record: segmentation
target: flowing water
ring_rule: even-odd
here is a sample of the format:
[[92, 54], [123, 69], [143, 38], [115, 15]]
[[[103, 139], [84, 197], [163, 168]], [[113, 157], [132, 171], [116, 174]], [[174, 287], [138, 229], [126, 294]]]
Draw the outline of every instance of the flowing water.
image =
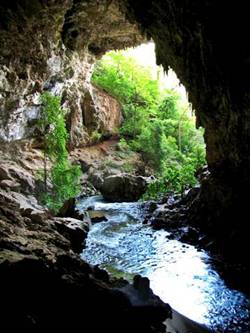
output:
[[93, 225], [87, 239], [86, 248], [82, 254], [82, 258], [91, 264], [97, 264], [116, 276], [122, 276], [129, 279], [135, 274], [140, 274], [149, 278], [152, 290], [165, 302], [169, 303], [173, 308], [189, 318], [206, 325], [218, 332], [225, 332], [250, 333], [249, 319], [250, 315], [250, 301], [243, 293], [227, 288], [223, 281], [209, 263], [209, 257], [204, 251], [199, 251], [192, 246], [168, 238], [169, 233], [165, 231], [155, 231], [148, 226], [142, 224], [143, 209], [141, 203], [105, 203], [100, 195], [82, 200], [77, 209], [84, 210], [90, 207], [94, 210], [104, 212], [108, 220]]

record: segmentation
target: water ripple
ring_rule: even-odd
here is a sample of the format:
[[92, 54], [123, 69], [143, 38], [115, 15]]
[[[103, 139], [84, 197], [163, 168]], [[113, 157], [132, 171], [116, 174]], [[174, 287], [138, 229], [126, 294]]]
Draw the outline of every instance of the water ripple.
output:
[[82, 258], [92, 264], [98, 264], [113, 272], [124, 272], [124, 277], [128, 273], [134, 274], [138, 273], [149, 278], [154, 293], [160, 296], [163, 301], [168, 302], [179, 312], [196, 321], [208, 325], [217, 332], [229, 332], [245, 333], [250, 332], [249, 316], [250, 312], [250, 300], [240, 292], [227, 288], [215, 270], [210, 267], [208, 255], [204, 252], [196, 250], [193, 246], [185, 244], [175, 240], [168, 240], [166, 236], [170, 234], [165, 231], [155, 231], [148, 227], [141, 224], [142, 210], [140, 203], [105, 203], [100, 195], [86, 199], [80, 202], [78, 207], [83, 210], [90, 206], [95, 210], [101, 210], [107, 212], [107, 221], [95, 224], [88, 235], [86, 248], [82, 254]]

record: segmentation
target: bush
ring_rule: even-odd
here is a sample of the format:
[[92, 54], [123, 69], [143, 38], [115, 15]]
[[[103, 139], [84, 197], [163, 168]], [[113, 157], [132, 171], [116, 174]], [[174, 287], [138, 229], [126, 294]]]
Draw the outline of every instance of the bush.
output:
[[130, 147], [126, 140], [123, 138], [121, 138], [118, 144], [118, 149], [125, 152], [131, 149], [130, 148]]
[[142, 67], [132, 58], [126, 56], [126, 51], [113, 52], [113, 51], [108, 53], [96, 65], [92, 78], [92, 82], [104, 89], [117, 98], [122, 105], [123, 111], [124, 121], [120, 130], [121, 139], [120, 148], [126, 150], [128, 145], [130, 149], [141, 153], [145, 161], [154, 171], [157, 180], [149, 185], [148, 191], [146, 195], [149, 198], [161, 194], [175, 191], [180, 193], [190, 186], [196, 185], [195, 171], [205, 164], [205, 146], [203, 140], [203, 131], [195, 129], [195, 121], [191, 114], [190, 105], [186, 102], [184, 103], [180, 95], [175, 90], [161, 90], [159, 81], [153, 78], [149, 68]]
[[[64, 120], [65, 111], [61, 107], [61, 103], [60, 98], [45, 91], [41, 97], [42, 104], [41, 115], [39, 125], [44, 137], [44, 168], [43, 172], [44, 182], [44, 189], [43, 200], [48, 207], [54, 212], [57, 212], [66, 200], [79, 194], [80, 190], [79, 184], [79, 180], [81, 172], [79, 166], [74, 166], [69, 163], [68, 154], [66, 147], [68, 136], [65, 124], [65, 118]], [[52, 184], [52, 190], [48, 192], [47, 184], [49, 178]], [[47, 162], [48, 158], [52, 162], [52, 166], [50, 170], [47, 170]]]

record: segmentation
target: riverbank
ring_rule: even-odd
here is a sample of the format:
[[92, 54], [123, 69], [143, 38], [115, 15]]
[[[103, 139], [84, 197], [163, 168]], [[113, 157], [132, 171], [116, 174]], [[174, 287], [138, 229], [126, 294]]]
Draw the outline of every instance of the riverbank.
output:
[[[162, 317], [157, 317], [154, 312], [149, 313], [147, 308], [141, 307], [139, 316], [124, 293], [117, 291], [116, 288], [118, 281], [110, 280], [108, 274], [97, 267], [93, 267], [80, 259], [78, 253], [82, 250], [88, 227], [84, 222], [71, 218], [60, 218], [54, 217], [37, 204], [34, 198], [28, 197], [16, 192], [7, 192], [0, 190], [0, 288], [1, 298], [1, 328], [7, 327], [10, 331], [17, 329], [23, 329], [27, 332], [43, 332], [50, 329], [63, 331], [68, 330], [78, 330], [80, 326], [87, 327], [92, 332], [108, 331], [115, 332], [141, 331], [151, 333], [156, 332], [156, 328], [167, 317], [167, 313]], [[93, 322], [93, 316], [99, 319]], [[147, 322], [143, 321], [145, 317], [149, 318]], [[154, 310], [158, 312], [157, 305]]]
[[[103, 322], [111, 332], [118, 329], [110, 317], [110, 312], [114, 313], [123, 321], [128, 321], [127, 329], [132, 331], [136, 328], [147, 331], [150, 325], [146, 327], [142, 317], [134, 318], [133, 307], [125, 296], [115, 292], [116, 285], [105, 272], [86, 263], [79, 259], [78, 253], [82, 251], [84, 242], [88, 232], [88, 225], [76, 220], [53, 217], [45, 208], [40, 205], [32, 194], [38, 195], [41, 182], [36, 176], [37, 172], [42, 165], [42, 152], [24, 142], [11, 145], [3, 151], [0, 168], [1, 187], [0, 198], [0, 222], [1, 226], [0, 235], [0, 285], [4, 303], [6, 307], [3, 313], [10, 323], [13, 316], [17, 317], [16, 324], [20, 327], [30, 327], [34, 331], [43, 329], [49, 325], [50, 313], [56, 313], [52, 324], [57, 328], [63, 328], [73, 321], [79, 326], [81, 315], [76, 304], [72, 305], [75, 301], [80, 302], [84, 299], [81, 309], [91, 316], [92, 311], [103, 316]], [[134, 208], [138, 203], [118, 203], [110, 205], [111, 209], [114, 205], [120, 209], [124, 205], [122, 213], [126, 213], [126, 205], [130, 205], [129, 222], [135, 227], [128, 236], [123, 237], [136, 247], [137, 241], [143, 239], [136, 232], [136, 225], [134, 215], [138, 210]], [[150, 269], [150, 251], [155, 248], [147, 237], [146, 243], [139, 246], [133, 256], [128, 259], [128, 264], [132, 264], [135, 258], [148, 258], [147, 263], [142, 262], [140, 274], [144, 275], [143, 269]], [[169, 323], [169, 327], [173, 330], [190, 328], [194, 324], [178, 316], [175, 320]], [[119, 232], [127, 223], [126, 218], [120, 225], [114, 224], [114, 231], [117, 236], [116, 241], [109, 241], [109, 248], [120, 249]], [[146, 235], [150, 235], [152, 229], [142, 225], [142, 218], [138, 230], [144, 230]], [[66, 309], [61, 307], [71, 303], [72, 311], [68, 315]], [[154, 314], [150, 317], [146, 309], [142, 309], [142, 313], [155, 321]], [[164, 236], [161, 240], [162, 246], [166, 246], [167, 240]], [[75, 299], [66, 293], [72, 288]], [[150, 214], [158, 206], [150, 204]], [[11, 305], [17, 303], [17, 307], [10, 312]], [[97, 328], [98, 324], [92, 324], [93, 333]], [[181, 295], [180, 302], [184, 304], [185, 296]], [[170, 253], [170, 248], [165, 251], [159, 251], [164, 254]], [[170, 294], [172, 288], [167, 288], [165, 294]], [[31, 310], [29, 304], [34, 304], [35, 311]], [[60, 315], [66, 317], [63, 321], [59, 322]], [[46, 304], [47, 310], [41, 307], [42, 302]], [[157, 318], [157, 323], [162, 325], [162, 319]], [[123, 260], [129, 251], [125, 250], [123, 254]], [[199, 326], [193, 326], [193, 329], [204, 329]], [[118, 302], [124, 304], [116, 309]], [[161, 283], [157, 275], [154, 280]], [[182, 281], [186, 274], [180, 274]], [[189, 250], [182, 247], [180, 252]], [[112, 149], [116, 152], [116, 143]], [[87, 206], [92, 206], [91, 199]], [[96, 253], [101, 253], [92, 251], [91, 256]], [[163, 257], [165, 267], [167, 261]], [[175, 281], [179, 282], [179, 278], [175, 277]], [[102, 158], [105, 161], [106, 152]], [[118, 221], [115, 216], [113, 222]], [[95, 148], [102, 149], [100, 145]], [[93, 304], [88, 308], [88, 303]], [[52, 291], [56, 289], [56, 295]], [[21, 304], [19, 300], [25, 300]], [[98, 307], [95, 303], [101, 303]], [[174, 298], [179, 295], [175, 293]], [[21, 307], [23, 312], [19, 313]], [[121, 244], [125, 244], [124, 240]]]
[[164, 323], [166, 327], [166, 333], [213, 333], [206, 326], [195, 322], [184, 316], [169, 306], [169, 305], [162, 302], [159, 297], [155, 297], [150, 287], [150, 282], [147, 278], [143, 278], [136, 274], [133, 279], [133, 284], [126, 285], [120, 289], [129, 299], [132, 304], [138, 307], [141, 306], [153, 307], [157, 304], [161, 305], [163, 314], [165, 310], [169, 317]]
[[[242, 250], [246, 245], [248, 241], [245, 241], [238, 247], [238, 240], [229, 242], [229, 238], [222, 235], [229, 232], [226, 225], [223, 229], [219, 221], [217, 230], [213, 225], [214, 222], [209, 223], [205, 223], [207, 216], [204, 218], [204, 210], [197, 211], [196, 203], [199, 202], [201, 188], [197, 187], [189, 190], [181, 196], [170, 196], [163, 198], [158, 202], [151, 206], [145, 205], [150, 208], [149, 212], [145, 218], [143, 223], [150, 225], [155, 230], [165, 230], [171, 233], [171, 237], [188, 244], [194, 245], [197, 249], [201, 249], [209, 253], [211, 257], [210, 263], [225, 281], [229, 287], [237, 289], [250, 295], [249, 283], [250, 271], [249, 262], [247, 252]], [[236, 228], [229, 236], [233, 238], [237, 236]]]
[[166, 319], [165, 323], [167, 327], [167, 333], [212, 333], [213, 331], [208, 329], [208, 328], [193, 321], [182, 315], [178, 312], [176, 310], [172, 309], [172, 319]]
[[[22, 329], [28, 332], [40, 333], [51, 330], [58, 331], [78, 331], [82, 327], [92, 332], [106, 331], [111, 332], [118, 332], [141, 331], [151, 333], [156, 332], [156, 326], [161, 325], [166, 316], [157, 318], [142, 307], [140, 311], [140, 316], [135, 315], [134, 307], [123, 293], [116, 289], [118, 281], [111, 280], [106, 272], [90, 265], [80, 259], [79, 254], [83, 249], [89, 226], [87, 222], [71, 217], [55, 217], [44, 207], [39, 204], [35, 197], [39, 193], [40, 181], [36, 176], [37, 171], [42, 167], [42, 152], [25, 143], [16, 143], [12, 145], [1, 147], [0, 180], [1, 184], [0, 195], [0, 280], [1, 306], [1, 329], [13, 330]], [[143, 319], [146, 315], [149, 320], [145, 323]]]
[[163, 230], [154, 230], [148, 225], [142, 224], [146, 213], [144, 203], [138, 202], [108, 203], [104, 201], [102, 197], [96, 196], [81, 200], [77, 206], [81, 210], [89, 208], [91, 213], [95, 211], [102, 212], [102, 222], [94, 222], [86, 241], [86, 247], [82, 254], [84, 260], [94, 265], [99, 265], [107, 270], [111, 276], [125, 278], [131, 280], [136, 273], [149, 278], [152, 291], [172, 307], [185, 316], [177, 315], [174, 321], [170, 322], [173, 331], [182, 328], [186, 330], [192, 327], [198, 332], [203, 332], [205, 328], [201, 325], [195, 323], [195, 321], [206, 324], [217, 333], [232, 332], [243, 333], [247, 332], [249, 328], [248, 316], [249, 318], [250, 301], [247, 296], [231, 288], [227, 287], [214, 267], [210, 264], [211, 258], [206, 252], [197, 250], [194, 246], [183, 243], [175, 239], [175, 235]]

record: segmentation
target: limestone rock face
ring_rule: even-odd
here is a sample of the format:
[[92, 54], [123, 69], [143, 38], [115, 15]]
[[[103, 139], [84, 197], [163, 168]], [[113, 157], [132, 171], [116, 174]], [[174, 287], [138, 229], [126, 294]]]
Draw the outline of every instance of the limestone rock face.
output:
[[[83, 105], [86, 92], [90, 92], [91, 87], [89, 82], [94, 61], [108, 50], [126, 47], [140, 43], [143, 39], [136, 24], [127, 22], [125, 14], [121, 12], [117, 3], [106, 0], [98, 1], [73, 1], [67, 0], [45, 1], [32, 0], [12, 3], [3, 0], [0, 5], [0, 121], [0, 140], [8, 141], [17, 140], [34, 135], [36, 119], [39, 118], [40, 102], [39, 98], [42, 91], [48, 90], [55, 94], [62, 96], [63, 104], [68, 110], [67, 122], [70, 133], [70, 142], [72, 146], [78, 146], [86, 143], [88, 139], [87, 130], [84, 124], [84, 114]], [[112, 122], [107, 126], [107, 116], [104, 112], [98, 126], [108, 130], [112, 127]]]
[[[7, 141], [16, 140], [30, 135], [34, 130], [34, 122], [39, 115], [39, 95], [44, 90], [49, 90], [62, 96], [65, 106], [69, 108], [68, 125], [72, 145], [80, 145], [86, 142], [87, 134], [84, 124], [82, 107], [85, 94], [89, 89], [89, 80], [94, 60], [108, 50], [120, 48], [137, 44], [144, 40], [139, 31], [138, 24], [148, 37], [152, 37], [156, 44], [157, 60], [166, 69], [171, 65], [187, 88], [197, 116], [197, 125], [202, 125], [205, 129], [205, 138], [207, 146], [207, 158], [210, 170], [214, 177], [230, 181], [239, 174], [247, 180], [250, 167], [249, 140], [249, 75], [250, 70], [249, 59], [250, 51], [245, 46], [247, 38], [247, 9], [243, 5], [236, 8], [228, 4], [225, 16], [225, 6], [213, 0], [208, 0], [202, 3], [182, 0], [177, 6], [172, 0], [165, 1], [161, 0], [149, 2], [125, 0], [115, 1], [76, 1], [66, 0], [44, 1], [33, 0], [11, 3], [2, 0], [0, 7], [0, 139]], [[241, 22], [235, 26], [230, 23], [236, 20]]]
[[21, 142], [4, 143], [0, 144], [0, 154], [1, 158], [0, 163], [0, 188], [7, 190], [19, 192], [26, 195], [38, 195], [43, 189], [43, 183], [42, 179], [39, 174], [43, 168], [43, 155], [42, 151], [32, 148], [30, 142], [25, 141]]
[[121, 106], [117, 100], [104, 91], [95, 87], [91, 87], [90, 92], [86, 93], [83, 102], [83, 122], [86, 127], [90, 130], [94, 131], [98, 131], [104, 134], [112, 135], [117, 133], [122, 121], [122, 117]]

